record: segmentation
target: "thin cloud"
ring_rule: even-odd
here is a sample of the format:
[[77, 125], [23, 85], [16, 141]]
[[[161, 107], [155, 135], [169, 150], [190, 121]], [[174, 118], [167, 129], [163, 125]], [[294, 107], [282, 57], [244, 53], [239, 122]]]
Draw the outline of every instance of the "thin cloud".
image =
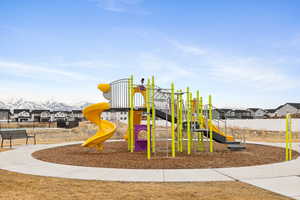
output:
[[29, 77], [35, 79], [44, 79], [62, 81], [73, 81], [96, 80], [93, 77], [86, 75], [68, 71], [60, 69], [52, 68], [54, 67], [38, 66], [34, 65], [15, 62], [1, 61], [0, 62], [0, 69], [4, 72], [12, 74], [16, 76], [23, 77]]
[[[191, 56], [195, 56], [195, 60], [192, 62], [200, 62], [205, 65], [209, 72], [209, 76], [213, 79], [229, 83], [232, 82], [245, 85], [262, 90], [273, 90], [271, 91], [290, 89], [294, 88], [299, 87], [298, 81], [292, 79], [289, 75], [284, 73], [277, 65], [280, 58], [277, 58], [277, 61], [273, 60], [269, 61], [265, 59], [255, 58], [238, 57], [234, 57], [206, 50], [195, 45], [185, 45], [180, 42], [173, 40], [168, 40], [172, 46], [176, 47], [176, 49]], [[198, 59], [198, 56], [201, 56], [201, 60]]]
[[58, 66], [67, 67], [71, 66], [71, 67], [88, 68], [95, 69], [104, 68], [108, 68], [112, 69], [113, 68], [117, 68], [117, 66], [110, 63], [109, 62], [93, 60], [83, 60], [81, 61], [71, 62], [67, 62], [58, 64]]
[[169, 43], [175, 47], [177, 49], [185, 53], [197, 56], [199, 56], [207, 54], [206, 50], [205, 50], [201, 48], [196, 46], [183, 44], [177, 41], [173, 40], [169, 40]]
[[159, 81], [162, 83], [169, 83], [172, 81], [185, 78], [189, 78], [193, 76], [193, 73], [185, 66], [177, 62], [163, 58], [157, 55], [149, 53], [142, 53], [138, 58], [138, 66], [145, 72], [149, 74], [159, 74]]
[[236, 82], [237, 84], [241, 84], [257, 88], [261, 90], [273, 90], [271, 91], [290, 89], [298, 87], [298, 83], [276, 67], [268, 66], [268, 64], [263, 61], [255, 59], [243, 58], [232, 58], [225, 60], [218, 58], [211, 62], [212, 66], [210, 72], [211, 77], [226, 82]]
[[124, 13], [129, 13], [144, 14], [148, 14], [150, 13], [146, 11], [139, 7], [139, 5], [144, 1], [142, 0], [90, 0], [97, 3], [97, 6], [105, 10], [113, 12]]

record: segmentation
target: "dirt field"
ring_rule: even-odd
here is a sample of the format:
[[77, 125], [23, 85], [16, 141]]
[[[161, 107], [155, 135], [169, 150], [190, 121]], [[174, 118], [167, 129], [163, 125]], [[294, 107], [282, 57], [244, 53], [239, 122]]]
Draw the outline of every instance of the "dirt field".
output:
[[[282, 162], [285, 160], [285, 150], [282, 148], [258, 145], [246, 145], [246, 150], [233, 152], [227, 149], [226, 145], [214, 143], [214, 153], [206, 152], [194, 152], [189, 156], [185, 153], [177, 153], [176, 158], [167, 157], [165, 152], [156, 153], [149, 162], [146, 156], [146, 152], [137, 152], [129, 153], [127, 149], [127, 142], [113, 142], [111, 143], [105, 143], [103, 152], [98, 152], [94, 149], [84, 148], [79, 145], [73, 145], [43, 150], [33, 153], [33, 157], [44, 161], [70, 165], [97, 167], [120, 168], [156, 169], [182, 169], [187, 168], [191, 169], [204, 168], [212, 168], [235, 167], [258, 165]], [[293, 151], [293, 157], [294, 159], [298, 157], [298, 153]], [[171, 149], [169, 146], [169, 152]]]
[[[97, 132], [97, 127], [89, 122], [81, 122], [79, 126], [75, 128], [71, 129], [48, 129], [26, 128], [27, 132], [30, 134], [36, 134], [38, 144], [60, 143], [74, 141], [81, 141], [85, 140]], [[246, 129], [236, 128], [227, 128], [228, 135], [233, 135], [236, 139], [244, 138], [248, 141], [269, 142], [285, 142], [285, 132], [273, 131], [266, 131]], [[117, 125], [117, 130], [112, 139], [122, 139], [127, 129], [127, 125], [119, 122]], [[170, 139], [170, 130], [164, 127], [157, 127], [156, 137], [166, 138], [167, 134]], [[293, 133], [293, 142], [300, 142], [300, 133]], [[24, 144], [24, 140], [14, 140], [13, 143], [15, 145]], [[9, 142], [7, 140], [4, 146], [8, 146]], [[20, 123], [22, 127], [25, 126]], [[42, 124], [36, 126], [42, 126]], [[13, 125], [12, 123], [9, 124]]]
[[57, 123], [55, 122], [8, 122], [10, 123], [4, 122], [0, 122], [0, 128], [35, 128], [39, 127], [42, 128], [55, 128], [57, 127]]
[[[227, 128], [228, 132], [236, 138], [241, 138], [245, 137], [247, 142], [248, 141], [267, 142], [285, 142], [285, 131], [274, 131], [258, 130], [246, 129], [234, 127], [235, 128]], [[300, 133], [298, 132], [293, 132], [293, 142], [300, 142]]]
[[0, 200], [54, 200], [79, 199], [92, 200], [97, 199], [130, 200], [134, 199], [141, 200], [155, 199], [156, 200], [167, 200], [171, 199], [176, 200], [186, 199], [193, 200], [256, 200], [286, 200], [290, 199], [244, 183], [236, 182], [214, 182], [192, 183], [132, 183], [112, 182], [92, 181], [74, 180], [70, 179], [52, 178], [26, 175], [0, 170]]

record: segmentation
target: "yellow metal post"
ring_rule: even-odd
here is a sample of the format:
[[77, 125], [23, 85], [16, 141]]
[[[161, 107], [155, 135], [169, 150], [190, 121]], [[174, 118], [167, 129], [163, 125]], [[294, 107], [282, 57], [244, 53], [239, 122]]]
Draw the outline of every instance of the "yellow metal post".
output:
[[[201, 130], [201, 123], [200, 108], [200, 94], [199, 90], [197, 90], [196, 95], [196, 107], [197, 119], [194, 120], [197, 122], [199, 130], [200, 128]], [[201, 141], [201, 132], [197, 132], [198, 146], [198, 150], [200, 151], [202, 150], [201, 147], [202, 146]]]
[[200, 128], [203, 128], [204, 121], [203, 114], [203, 99], [204, 98], [200, 97], [200, 115], [201, 119], [200, 120]]
[[183, 152], [183, 141], [182, 126], [183, 109], [183, 103], [182, 94], [182, 90], [180, 90], [179, 101], [179, 120], [178, 118], [179, 122], [179, 136], [180, 148], [180, 152]]
[[180, 137], [179, 122], [179, 117], [180, 113], [179, 104], [179, 90], [177, 90], [176, 101], [176, 117], [177, 121], [176, 119], [177, 136], [176, 139], [177, 137], [177, 151], [180, 152]]
[[[127, 137], [128, 147], [128, 151], [130, 151], [131, 147], [131, 135], [130, 137], [131, 129], [131, 120], [130, 109], [128, 112], [128, 128]], [[128, 82], [128, 103], [129, 105], [127, 106], [131, 107], [131, 80], [129, 77]]]
[[[201, 116], [200, 123], [200, 127], [201, 129], [205, 126], [203, 126], [204, 122], [203, 111], [203, 99], [204, 98], [200, 97], [200, 118]], [[204, 151], [205, 150], [204, 141], [204, 134], [205, 133], [201, 132], [201, 151]]]
[[[190, 101], [190, 109], [189, 107], [190, 111], [190, 124], [192, 125], [194, 123], [193, 114], [194, 114], [193, 111], [193, 96], [191, 91], [190, 94], [190, 99], [189, 97]], [[189, 141], [190, 147], [190, 151], [192, 151], [193, 143], [192, 144], [193, 138], [193, 130], [191, 126], [190, 127], [191, 131], [190, 132]]]
[[292, 160], [292, 118], [290, 114], [289, 117], [289, 160]]
[[174, 94], [174, 83], [172, 83], [171, 86], [171, 123], [172, 139], [172, 157], [175, 157], [175, 109]]
[[150, 84], [150, 79], [148, 79], [147, 83], [146, 100], [147, 116], [147, 157], [149, 161], [151, 157], [151, 132], [150, 127], [151, 129], [150, 122], [150, 89], [151, 91]]
[[130, 122], [131, 127], [130, 130], [130, 134], [131, 140], [130, 138], [131, 144], [131, 152], [134, 152], [135, 145], [134, 136], [134, 118], [133, 120], [134, 116], [134, 91], [133, 74], [131, 77], [131, 90], [130, 99], [131, 97], [130, 113], [131, 119], [130, 117], [131, 123]]
[[191, 153], [191, 147], [190, 140], [191, 136], [190, 123], [191, 119], [190, 121], [190, 96], [189, 87], [187, 87], [187, 95], [186, 93], [187, 103], [186, 101], [187, 107], [186, 105], [187, 109], [187, 133], [188, 139], [187, 143], [188, 149], [188, 155], [192, 154]]
[[155, 83], [154, 76], [152, 76], [152, 134], [151, 132], [152, 138], [151, 137], [152, 143], [152, 151], [154, 154], [155, 150], [156, 141], [155, 128], [155, 115], [156, 117], [155, 108], [155, 104], [154, 102], [155, 98], [154, 100], [155, 92]]
[[289, 159], [289, 146], [290, 148], [289, 141], [289, 114], [287, 114], [285, 118], [285, 160], [288, 161]]
[[209, 95], [209, 124], [210, 140], [210, 152], [213, 152], [213, 137], [212, 133], [213, 135], [212, 126], [212, 97], [213, 96]]

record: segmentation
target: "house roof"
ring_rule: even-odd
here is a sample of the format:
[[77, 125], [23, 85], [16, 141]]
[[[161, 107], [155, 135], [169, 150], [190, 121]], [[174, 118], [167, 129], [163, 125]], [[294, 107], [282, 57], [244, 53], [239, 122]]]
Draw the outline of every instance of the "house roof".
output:
[[242, 113], [247, 113], [251, 112], [247, 110], [237, 109], [232, 111], [236, 112], [234, 113], [239, 113], [237, 112]]
[[10, 109], [0, 109], [0, 111], [10, 112]]
[[287, 103], [287, 104], [292, 106], [298, 109], [300, 109], [300, 103]]
[[69, 111], [53, 111], [50, 113], [55, 113], [53, 114], [58, 113], [63, 113], [67, 114], [68, 113], [72, 113]]
[[50, 112], [50, 110], [44, 110], [46, 109], [42, 110], [32, 110], [32, 113], [35, 114], [39, 114], [43, 112]]
[[216, 109], [220, 112], [225, 113], [232, 110], [233, 109], [220, 108], [222, 109]]
[[25, 111], [26, 112], [30, 112], [30, 110], [28, 109], [15, 109], [14, 108], [13, 113], [17, 113], [15, 114], [20, 113]]
[[258, 110], [260, 110], [260, 108], [250, 108], [246, 109], [254, 112], [256, 112]]
[[73, 113], [82, 113], [82, 110], [72, 110]]
[[282, 105], [275, 109], [277, 110], [281, 108], [286, 105], [289, 105], [297, 109], [300, 109], [300, 103], [287, 103], [283, 105]]
[[276, 109], [265, 109], [266, 112], [271, 113], [275, 113]]

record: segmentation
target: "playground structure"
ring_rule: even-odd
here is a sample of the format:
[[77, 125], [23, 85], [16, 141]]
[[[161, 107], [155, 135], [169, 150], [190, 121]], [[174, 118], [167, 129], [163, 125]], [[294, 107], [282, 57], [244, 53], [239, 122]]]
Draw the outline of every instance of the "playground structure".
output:
[[[156, 120], [159, 118], [164, 120], [171, 125], [170, 134], [170, 139], [165, 139], [166, 143], [171, 142], [171, 156], [175, 157], [177, 152], [185, 152], [189, 155], [194, 151], [205, 151], [204, 141], [208, 139], [209, 147], [209, 152], [214, 152], [214, 141], [220, 143], [227, 144], [229, 149], [234, 150], [240, 150], [245, 148], [240, 143], [235, 141], [234, 138], [226, 133], [226, 124], [220, 120], [213, 119], [213, 114], [214, 108], [212, 104], [212, 96], [209, 95], [208, 104], [203, 104], [203, 100], [198, 90], [194, 98], [188, 86], [185, 91], [181, 90], [175, 90], [174, 83], [171, 83], [171, 88], [164, 89], [155, 85], [154, 77], [148, 79], [145, 85], [143, 81], [139, 84], [135, 84], [132, 75], [130, 78], [122, 79], [113, 82], [109, 84], [99, 84], [98, 88], [103, 92], [103, 96], [110, 102], [108, 103], [104, 102], [91, 105], [84, 108], [83, 113], [86, 119], [96, 124], [99, 128], [96, 134], [83, 143], [82, 146], [87, 147], [96, 147], [100, 152], [103, 148], [103, 143], [113, 135], [116, 130], [116, 125], [112, 122], [100, 119], [102, 111], [119, 112], [128, 112], [128, 127], [124, 138], [127, 140], [129, 152], [140, 151], [146, 151], [148, 160], [157, 152], [156, 145], [156, 141], [160, 139], [156, 137]], [[147, 137], [142, 139], [140, 137], [140, 131], [147, 131]], [[146, 124], [142, 124], [144, 116], [146, 119]], [[169, 154], [167, 143], [167, 155]]]

